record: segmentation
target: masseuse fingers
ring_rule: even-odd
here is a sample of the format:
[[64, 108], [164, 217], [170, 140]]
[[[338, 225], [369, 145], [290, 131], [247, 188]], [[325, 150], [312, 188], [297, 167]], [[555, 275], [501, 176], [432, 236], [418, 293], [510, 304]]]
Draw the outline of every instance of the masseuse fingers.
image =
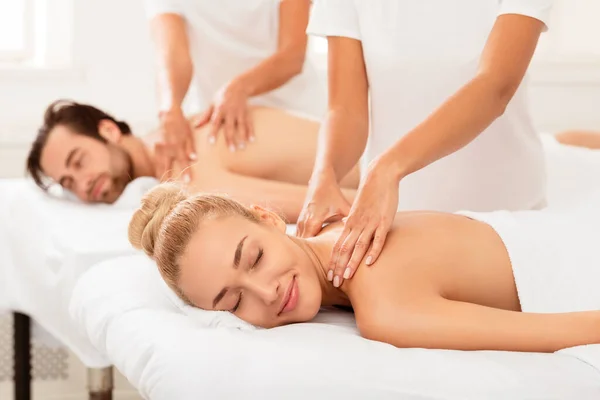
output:
[[194, 136], [190, 129], [185, 140], [184, 146], [186, 155], [187, 155], [189, 160], [191, 161], [195, 161], [197, 160], [197, 156], [195, 150]]
[[172, 169], [173, 159], [167, 156], [163, 156], [162, 162], [161, 165], [161, 170], [158, 176], [160, 176], [160, 180], [164, 182], [170, 180], [172, 176]]
[[252, 117], [252, 113], [246, 112], [246, 118], [245, 116], [247, 130], [248, 140], [251, 143], [255, 141], [254, 122]]
[[212, 114], [211, 123], [211, 127], [210, 132], [208, 136], [208, 142], [211, 144], [215, 144], [216, 142], [217, 135], [223, 124], [223, 120], [224, 116], [222, 110], [218, 107], [217, 111]]
[[[358, 227], [348, 227], [343, 230], [348, 234], [340, 236], [334, 247], [334, 254], [337, 253], [337, 255], [333, 269], [333, 283], [334, 287], [338, 287], [342, 285], [344, 271], [349, 262], [358, 239], [362, 232], [362, 229]], [[337, 247], [337, 252], [335, 250]]]
[[197, 116], [191, 121], [192, 127], [195, 129], [200, 128], [205, 125], [211, 121], [214, 110], [214, 105], [211, 105], [208, 109]]
[[194, 151], [193, 141], [191, 135], [189, 135], [184, 144], [186, 158], [185, 156], [185, 163], [181, 165], [185, 168], [182, 173], [182, 178], [185, 183], [191, 182], [192, 175], [191, 162], [196, 161], [197, 157]]
[[346, 224], [344, 229], [334, 244], [331, 254], [330, 262], [328, 267], [327, 278], [328, 281], [333, 281], [334, 275], [334, 271], [338, 261], [339, 257], [339, 252], [342, 245], [346, 239], [349, 233], [349, 229]]
[[161, 143], [157, 143], [155, 146], [156, 164], [156, 176], [162, 181], [168, 179], [165, 175], [168, 169], [169, 157], [165, 149], [165, 145]]
[[365, 255], [370, 248], [373, 235], [375, 228], [368, 227], [363, 230], [356, 243], [351, 257], [346, 267], [343, 271], [343, 279], [350, 279], [353, 277], [354, 273], [362, 261]]
[[228, 149], [232, 152], [236, 152], [237, 144], [235, 140], [236, 132], [236, 122], [235, 117], [230, 115], [225, 116], [224, 130], [225, 136]]
[[299, 218], [297, 226], [297, 235], [302, 238], [313, 237], [321, 230], [323, 222], [323, 218], [317, 217], [314, 212], [314, 206], [310, 205], [303, 210]]
[[389, 229], [389, 225], [383, 221], [377, 228], [373, 240], [372, 247], [368, 253], [365, 263], [369, 266], [376, 262], [381, 252], [385, 242]]

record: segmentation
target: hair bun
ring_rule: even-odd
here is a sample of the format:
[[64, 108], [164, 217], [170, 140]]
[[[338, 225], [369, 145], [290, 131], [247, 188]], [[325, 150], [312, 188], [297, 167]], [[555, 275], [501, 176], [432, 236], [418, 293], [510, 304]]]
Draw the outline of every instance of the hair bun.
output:
[[188, 197], [179, 185], [172, 183], [165, 183], [157, 186], [145, 194], [141, 201], [141, 206], [135, 212], [130, 221], [128, 231], [128, 238], [133, 247], [143, 250], [149, 257], [154, 258], [154, 254], [155, 244], [165, 219], [177, 205]]

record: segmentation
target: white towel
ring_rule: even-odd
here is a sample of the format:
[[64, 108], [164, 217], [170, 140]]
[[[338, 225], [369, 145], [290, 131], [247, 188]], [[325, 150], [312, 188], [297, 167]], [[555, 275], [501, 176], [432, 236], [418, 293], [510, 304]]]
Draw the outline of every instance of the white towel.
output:
[[139, 179], [130, 184], [116, 205], [85, 205], [60, 193], [45, 193], [28, 180], [6, 181], [0, 185], [0, 277], [1, 281], [0, 307], [27, 313], [55, 338], [70, 348], [88, 367], [106, 366], [106, 360], [93, 349], [88, 340], [74, 329], [67, 308], [72, 289], [83, 272], [96, 263], [119, 256], [136, 253], [127, 240], [127, 227], [133, 211], [137, 207], [144, 192], [157, 182], [152, 179]]
[[[600, 252], [598, 244], [600, 239], [600, 192], [597, 192], [569, 210], [550, 208], [540, 211], [478, 213], [462, 212], [462, 214], [489, 224], [499, 234], [507, 249], [511, 262], [521, 306], [524, 312], [545, 313], [555, 313], [600, 310]], [[574, 349], [562, 350], [583, 359], [600, 370], [600, 345], [595, 344]]]

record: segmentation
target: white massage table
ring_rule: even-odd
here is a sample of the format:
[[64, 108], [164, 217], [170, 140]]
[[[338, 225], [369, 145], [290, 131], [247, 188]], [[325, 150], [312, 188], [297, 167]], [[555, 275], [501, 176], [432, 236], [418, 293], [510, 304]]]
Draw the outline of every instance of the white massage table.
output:
[[[122, 237], [133, 209], [139, 204], [139, 196], [134, 190], [141, 191], [154, 184], [154, 180], [141, 180], [128, 190], [129, 198], [136, 198], [132, 203], [122, 202], [115, 206], [86, 206], [73, 201], [49, 196], [37, 188], [30, 180], [18, 179], [2, 179], [0, 183], [0, 312], [7, 311], [21, 313], [31, 318], [35, 323], [32, 327], [33, 339], [55, 346], [58, 342], [68, 347], [90, 370], [90, 392], [101, 377], [97, 371], [105, 371], [111, 364], [74, 326], [68, 312], [68, 305], [72, 290], [79, 276], [95, 263], [121, 255], [132, 254], [133, 250]], [[29, 393], [29, 354], [27, 343], [17, 346], [15, 341], [15, 346], [21, 349], [15, 360], [21, 366], [17, 369], [15, 381], [17, 390], [23, 393]], [[20, 315], [15, 315], [19, 322], [15, 321], [15, 334], [29, 338], [29, 323]]]
[[[127, 242], [126, 227], [132, 211], [137, 205], [145, 184], [132, 189], [126, 202], [115, 207], [87, 206], [48, 198], [28, 182], [0, 180], [0, 309], [19, 310], [31, 316], [55, 337], [64, 343], [90, 367], [105, 367], [113, 362], [145, 396], [153, 399], [190, 398], [186, 386], [197, 395], [208, 394], [217, 398], [237, 393], [244, 397], [258, 393], [280, 395], [287, 398], [309, 394], [318, 395], [317, 389], [336, 397], [331, 390], [345, 385], [349, 398], [361, 398], [370, 393], [379, 393], [383, 397], [431, 399], [492, 397], [507, 393], [530, 398], [558, 398], [575, 387], [596, 394], [598, 378], [596, 370], [571, 355], [545, 355], [490, 353], [425, 352], [417, 350], [400, 350], [359, 339], [352, 328], [326, 324], [298, 326], [271, 331], [216, 330], [201, 329], [206, 323], [183, 315], [172, 299], [168, 301], [149, 283], [147, 289], [139, 283], [149, 280], [143, 258], [123, 264], [121, 257], [135, 254]], [[563, 207], [597, 185], [600, 174], [600, 154], [586, 150], [561, 148], [551, 140], [546, 140], [549, 174], [549, 204]], [[338, 361], [322, 362], [319, 353], [338, 354]], [[309, 367], [301, 373], [291, 368], [292, 363], [308, 362]], [[86, 273], [95, 263], [113, 261]], [[68, 317], [69, 299], [75, 319]], [[541, 383], [545, 378], [550, 382], [548, 389]], [[441, 384], [439, 393], [435, 390], [438, 380]], [[78, 295], [70, 298], [75, 286]], [[293, 390], [283, 395], [280, 389]], [[81, 274], [87, 277], [78, 283]], [[442, 378], [447, 372], [452, 378]], [[576, 398], [586, 398], [586, 392]], [[213, 341], [222, 337], [227, 341]]]
[[[71, 312], [74, 320], [97, 348], [138, 388], [143, 397], [155, 400], [208, 398], [215, 399], [244, 398], [278, 399], [335, 398], [361, 399], [365, 398], [415, 400], [488, 399], [600, 399], [600, 371], [588, 362], [582, 348], [567, 349], [555, 354], [542, 354], [499, 352], [466, 352], [395, 348], [389, 345], [364, 340], [357, 335], [352, 316], [342, 312], [322, 312], [315, 322], [268, 330], [254, 330], [228, 314], [203, 312], [185, 307], [164, 285], [151, 261], [141, 254], [108, 261], [96, 266], [82, 277], [75, 289], [71, 303]], [[598, 187], [600, 175], [600, 154], [585, 150], [565, 148], [546, 138], [549, 174], [549, 205], [563, 208]]]

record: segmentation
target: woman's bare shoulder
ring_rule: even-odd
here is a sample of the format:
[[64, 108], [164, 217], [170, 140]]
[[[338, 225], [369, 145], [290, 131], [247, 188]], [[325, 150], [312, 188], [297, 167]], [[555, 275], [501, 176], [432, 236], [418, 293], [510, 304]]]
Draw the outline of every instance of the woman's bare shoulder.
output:
[[466, 217], [453, 214], [424, 211], [416, 212], [401, 212], [397, 214], [393, 225], [388, 234], [383, 250], [375, 264], [369, 267], [362, 262], [352, 279], [344, 282], [342, 289], [346, 291], [356, 309], [366, 308], [370, 314], [374, 308], [385, 308], [385, 304], [393, 304], [397, 307], [403, 304], [413, 304], [416, 299], [425, 297], [437, 296], [436, 285], [431, 270], [440, 264], [449, 253], [449, 249], [453, 246], [450, 239], [463, 224], [468, 222]]

